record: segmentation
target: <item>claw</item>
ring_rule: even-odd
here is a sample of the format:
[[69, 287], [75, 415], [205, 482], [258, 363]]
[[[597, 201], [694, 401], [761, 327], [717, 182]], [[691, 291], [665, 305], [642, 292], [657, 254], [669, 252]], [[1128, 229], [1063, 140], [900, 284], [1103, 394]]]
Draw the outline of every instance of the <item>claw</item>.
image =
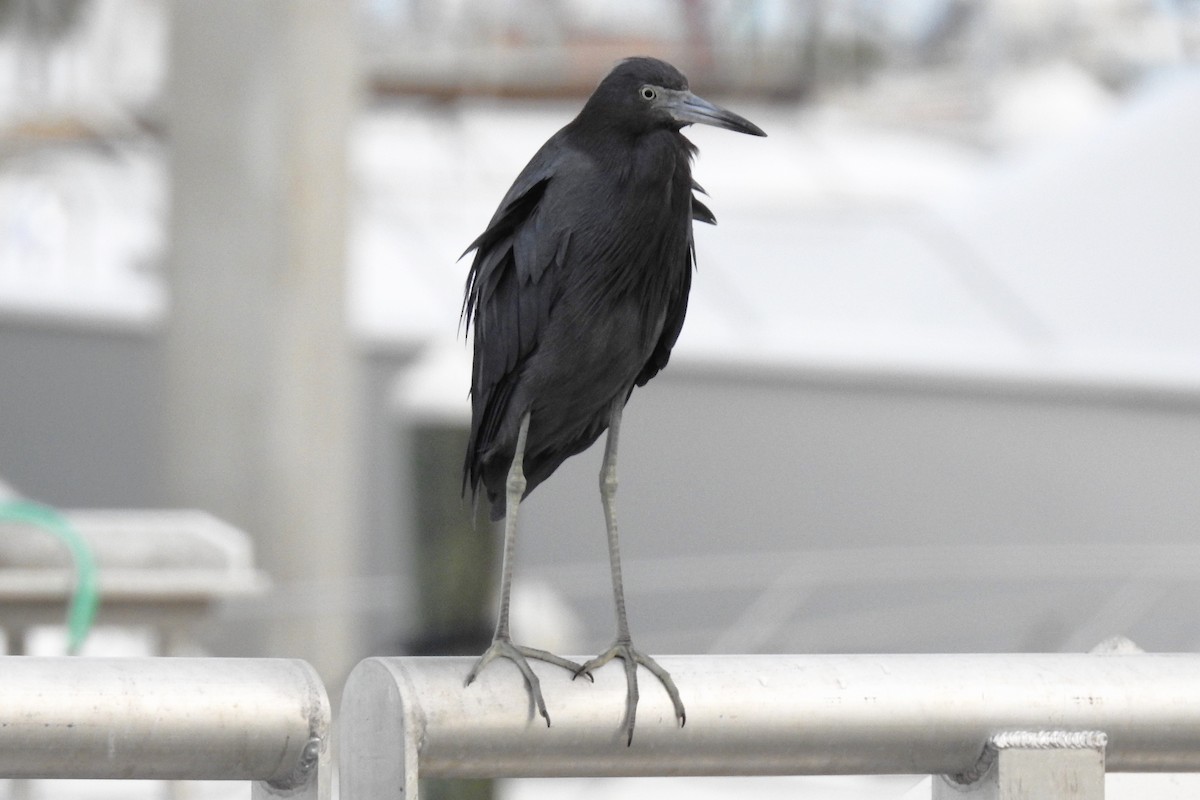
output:
[[464, 686], [468, 686], [475, 681], [482, 670], [492, 661], [497, 658], [504, 658], [514, 663], [523, 675], [527, 689], [539, 713], [545, 720], [548, 728], [551, 723], [540, 687], [540, 681], [530, 666], [527, 659], [533, 659], [547, 662], [568, 670], [577, 676], [582, 669], [581, 665], [543, 650], [516, 645], [508, 638], [496, 638], [476, 662], [465, 679]]
[[622, 658], [627, 684], [627, 693], [625, 714], [621, 729], [627, 741], [627, 746], [631, 746], [636, 719], [636, 713], [639, 696], [637, 677], [637, 665], [644, 666], [657, 678], [669, 695], [674, 708], [675, 715], [682, 728], [686, 722], [686, 712], [676, 685], [668, 672], [649, 656], [633, 648], [631, 643], [618, 641], [608, 650], [585, 663], [576, 674], [585, 674], [591, 677], [590, 673], [615, 658]]

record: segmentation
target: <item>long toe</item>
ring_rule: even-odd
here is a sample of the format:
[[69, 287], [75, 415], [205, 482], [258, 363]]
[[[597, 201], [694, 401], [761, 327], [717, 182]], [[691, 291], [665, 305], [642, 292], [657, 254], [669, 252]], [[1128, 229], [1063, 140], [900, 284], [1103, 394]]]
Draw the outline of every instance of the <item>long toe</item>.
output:
[[621, 730], [625, 737], [628, 745], [632, 744], [633, 733], [636, 721], [636, 712], [639, 699], [639, 691], [637, 679], [637, 666], [641, 665], [651, 672], [663, 686], [671, 700], [678, 723], [682, 727], [686, 721], [686, 713], [678, 690], [670, 674], [651, 657], [634, 648], [631, 643], [618, 641], [608, 650], [585, 663], [578, 674], [589, 674], [615, 658], [620, 658], [623, 662], [627, 685], [626, 708]]
[[552, 664], [563, 668], [577, 675], [582, 671], [583, 666], [575, 662], [544, 650], [520, 646], [516, 646], [517, 650], [522, 653], [526, 657]]
[[504, 658], [515, 664], [523, 676], [528, 693], [539, 714], [545, 719], [548, 727], [551, 722], [540, 687], [540, 681], [528, 663], [528, 659], [541, 660], [561, 667], [575, 674], [582, 669], [581, 665], [545, 651], [516, 645], [508, 638], [496, 638], [476, 662], [466, 677], [464, 685], [468, 686], [475, 681], [482, 670], [491, 662], [497, 658]]

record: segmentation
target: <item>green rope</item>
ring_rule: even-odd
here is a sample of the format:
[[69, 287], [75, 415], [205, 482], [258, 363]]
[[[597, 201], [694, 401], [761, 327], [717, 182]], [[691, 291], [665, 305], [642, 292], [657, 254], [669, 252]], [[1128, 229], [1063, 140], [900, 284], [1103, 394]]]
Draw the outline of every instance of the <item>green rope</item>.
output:
[[68, 653], [72, 655], [78, 654], [91, 628], [99, 602], [96, 566], [90, 549], [87, 543], [61, 513], [51, 507], [30, 501], [19, 500], [0, 503], [0, 522], [6, 521], [26, 524], [39, 528], [56, 536], [66, 545], [73, 559], [76, 573], [76, 583], [67, 613]]

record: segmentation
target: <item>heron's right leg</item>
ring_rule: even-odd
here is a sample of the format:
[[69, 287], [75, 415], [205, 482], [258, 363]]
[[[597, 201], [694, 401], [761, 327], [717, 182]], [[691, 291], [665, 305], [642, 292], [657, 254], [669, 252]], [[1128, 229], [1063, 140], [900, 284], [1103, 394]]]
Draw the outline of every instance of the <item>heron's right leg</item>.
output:
[[609, 429], [600, 476], [600, 489], [608, 536], [610, 562], [617, 621], [617, 636], [612, 646], [605, 652], [585, 663], [578, 674], [589, 674], [616, 657], [624, 662], [627, 686], [626, 710], [622, 728], [628, 746], [632, 743], [639, 697], [637, 665], [645, 666], [663, 685], [674, 707], [675, 714], [681, 727], [685, 723], [686, 713], [677, 688], [669, 673], [652, 658], [633, 646], [626, 612], [619, 547], [619, 539], [615, 503], [617, 483], [617, 451], [621, 418], [626, 397], [620, 396], [612, 403], [609, 420]]
[[527, 658], [545, 661], [562, 667], [576, 674], [582, 666], [543, 650], [515, 645], [511, 639], [509, 624], [512, 576], [516, 542], [516, 530], [519, 505], [525, 491], [526, 483], [523, 470], [523, 459], [531, 414], [527, 411], [521, 421], [516, 445], [506, 484], [506, 510], [499, 614], [492, 644], [477, 661], [466, 678], [465, 684], [470, 685], [486, 665], [498, 657], [512, 661], [521, 672], [538, 711], [549, 727], [550, 720], [540, 688], [540, 682], [528, 664]]

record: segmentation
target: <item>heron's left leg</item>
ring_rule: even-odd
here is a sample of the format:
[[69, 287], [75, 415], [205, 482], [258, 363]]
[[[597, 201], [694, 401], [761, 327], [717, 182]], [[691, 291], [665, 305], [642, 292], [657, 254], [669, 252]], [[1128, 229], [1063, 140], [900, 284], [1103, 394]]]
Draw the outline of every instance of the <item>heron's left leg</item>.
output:
[[523, 461], [531, 412], [526, 412], [521, 420], [516, 444], [506, 483], [506, 510], [499, 613], [492, 644], [476, 662], [464, 680], [468, 686], [476, 679], [483, 668], [496, 658], [503, 658], [512, 661], [520, 671], [536, 708], [549, 727], [550, 720], [540, 687], [540, 681], [527, 662], [529, 658], [551, 663], [579, 674], [580, 665], [546, 651], [514, 644], [511, 638], [509, 620], [514, 557], [515, 553], [518, 510], [526, 485], [523, 469]]
[[627, 683], [626, 713], [622, 728], [626, 735], [627, 743], [631, 745], [639, 696], [636, 671], [639, 664], [646, 667], [664, 686], [673, 704], [676, 716], [681, 726], [685, 723], [686, 715], [679, 693], [672, 678], [655, 660], [633, 647], [626, 612], [619, 550], [618, 531], [615, 508], [615, 499], [618, 482], [616, 468], [620, 421], [626, 397], [623, 393], [614, 402], [611, 408], [608, 433], [600, 477], [600, 489], [606, 524], [617, 622], [617, 636], [613, 646], [600, 655], [584, 664], [579, 674], [588, 674], [614, 658], [621, 658], [624, 663]]

